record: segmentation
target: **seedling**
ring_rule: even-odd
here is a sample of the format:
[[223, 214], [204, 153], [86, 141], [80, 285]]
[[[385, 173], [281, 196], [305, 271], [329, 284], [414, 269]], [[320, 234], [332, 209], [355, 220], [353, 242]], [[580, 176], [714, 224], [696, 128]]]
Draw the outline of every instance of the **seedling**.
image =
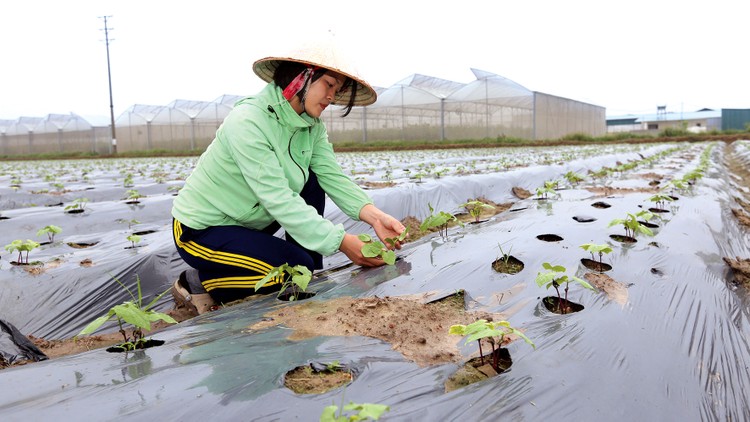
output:
[[508, 263], [511, 257], [512, 245], [511, 246], [507, 253], [504, 251], [500, 243], [498, 243], [498, 246], [501, 254], [502, 254], [501, 258], [506, 265], [508, 265]]
[[670, 196], [664, 194], [658, 193], [649, 198], [649, 201], [654, 202], [657, 208], [660, 209], [664, 209], [664, 205], [668, 202], [672, 202], [674, 199]]
[[49, 243], [53, 243], [55, 235], [61, 233], [62, 229], [58, 226], [52, 225], [48, 225], [43, 228], [37, 231], [37, 236], [41, 236], [45, 234], [48, 236]]
[[556, 196], [557, 194], [556, 189], [560, 183], [557, 181], [545, 181], [543, 186], [536, 188], [536, 194], [539, 199], [548, 199], [548, 195]]
[[594, 254], [598, 254], [599, 258], [599, 268], [603, 268], [603, 262], [602, 264], [603, 255], [610, 253], [614, 250], [610, 246], [606, 244], [601, 244], [587, 243], [579, 246], [586, 251], [591, 252], [592, 260], [596, 260]]
[[460, 206], [465, 208], [474, 219], [475, 223], [478, 223], [482, 210], [491, 210], [495, 209], [495, 207], [478, 200], [472, 200], [459, 205]]
[[608, 226], [609, 227], [616, 225], [622, 224], [625, 231], [625, 235], [630, 237], [634, 237], [636, 232], [646, 234], [644, 235], [652, 236], [654, 235], [652, 230], [638, 222], [636, 215], [628, 213], [627, 218], [623, 219], [615, 219], [610, 222]]
[[[395, 252], [386, 248], [382, 242], [375, 240], [368, 234], [359, 234], [358, 237], [364, 244], [361, 249], [363, 256], [370, 258], [379, 257], [387, 264], [391, 265], [395, 264], [396, 256]], [[395, 243], [394, 239], [389, 239], [394, 243]]]
[[139, 193], [138, 190], [132, 189], [126, 191], [126, 195], [127, 195], [125, 199], [131, 201], [136, 201], [144, 196]]
[[[385, 412], [390, 410], [390, 406], [379, 404], [372, 404], [368, 403], [360, 404], [351, 402], [340, 409], [335, 405], [326, 406], [323, 411], [320, 417], [320, 422], [347, 422], [362, 421], [370, 419], [374, 420], [378, 420]], [[353, 414], [345, 415], [344, 412], [357, 412]], [[335, 414], [338, 410], [338, 415]]]
[[133, 176], [131, 173], [128, 173], [124, 179], [123, 182], [123, 187], [127, 188], [134, 187]]
[[463, 227], [463, 223], [461, 222], [452, 214], [442, 211], [437, 214], [434, 214], [434, 208], [428, 203], [430, 214], [420, 225], [420, 231], [425, 231], [436, 228], [440, 236], [445, 239], [447, 235], [448, 224], [452, 221], [458, 222]]
[[[143, 348], [145, 342], [143, 330], [151, 330], [151, 322], [155, 322], [161, 320], [171, 324], [178, 323], [172, 317], [164, 313], [152, 311], [150, 308], [154, 306], [161, 297], [171, 290], [169, 289], [160, 294], [144, 307], [142, 303], [142, 293], [139, 276], [137, 279], [137, 299], [130, 289], [116, 278], [113, 279], [128, 292], [132, 300], [124, 302], [111, 308], [108, 313], [96, 319], [86, 326], [75, 338], [76, 339], [80, 336], [91, 334], [105, 323], [116, 316], [120, 334], [123, 334], [124, 342], [119, 346], [126, 351], [131, 351], [139, 348]], [[130, 324], [134, 327], [132, 331], [132, 339], [128, 337], [127, 333], [124, 328], [123, 324]]]
[[78, 198], [76, 199], [69, 205], [64, 208], [64, 211], [72, 211], [83, 212], [85, 208], [87, 202], [89, 201], [88, 198], [82, 197], [83, 198]]
[[491, 359], [490, 364], [497, 373], [502, 371], [499, 365], [498, 356], [495, 345], [499, 347], [503, 344], [505, 336], [511, 334], [517, 335], [530, 345], [535, 349], [535, 345], [528, 337], [518, 330], [512, 327], [508, 321], [490, 322], [480, 319], [468, 325], [452, 325], [449, 330], [449, 334], [453, 334], [467, 336], [464, 344], [477, 340], [479, 347], [481, 363], [484, 364], [484, 356], [482, 349], [481, 340], [484, 339], [489, 342], [492, 348]]
[[255, 290], [256, 292], [271, 280], [282, 276], [281, 286], [277, 298], [289, 288], [291, 288], [291, 292], [290, 301], [294, 301], [298, 299], [299, 294], [306, 290], [312, 277], [311, 271], [303, 265], [290, 266], [286, 262], [280, 266], [272, 268], [266, 276], [255, 284]]
[[385, 241], [393, 248], [395, 248], [396, 243], [399, 242], [403, 242], [406, 237], [408, 233], [408, 227], [406, 227], [399, 236], [392, 238], [386, 238]]
[[136, 247], [136, 243], [139, 243], [141, 240], [142, 239], [140, 235], [134, 234], [128, 235], [126, 239], [131, 242], [131, 247], [134, 248]]
[[141, 223], [139, 220], [135, 219], [125, 220], [127, 219], [117, 219], [119, 220], [115, 220], [119, 223], [127, 223], [128, 225], [128, 229], [131, 229], [133, 225], [136, 225]]
[[[18, 257], [16, 262], [20, 264], [28, 264], [29, 252], [34, 249], [40, 246], [38, 242], [28, 239], [25, 241], [18, 239], [13, 241], [9, 244], [4, 246], [6, 250], [11, 253], [18, 250]], [[24, 260], [23, 258], [23, 252], [27, 252]]]
[[571, 171], [566, 172], [563, 176], [570, 184], [574, 186], [581, 182], [581, 181], [585, 180], [584, 176], [578, 173]]
[[[566, 276], [566, 267], [559, 265], [553, 266], [546, 261], [542, 267], [547, 270], [545, 273], [539, 272], [536, 279], [537, 286], [547, 288], [554, 287], [557, 293], [558, 303], [558, 307], [557, 311], [562, 314], [566, 314], [570, 308], [568, 301], [568, 292], [570, 282], [575, 282], [586, 288], [591, 290], [595, 290], [589, 283], [584, 280], [574, 276]], [[564, 292], [564, 297], [562, 297], [559, 288], [565, 283]]]

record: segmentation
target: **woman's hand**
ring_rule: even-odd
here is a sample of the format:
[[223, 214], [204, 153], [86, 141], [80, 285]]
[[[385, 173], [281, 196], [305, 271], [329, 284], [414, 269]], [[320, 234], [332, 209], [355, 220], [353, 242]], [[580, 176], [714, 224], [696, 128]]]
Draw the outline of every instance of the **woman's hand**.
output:
[[373, 205], [368, 203], [360, 212], [360, 219], [372, 226], [376, 234], [387, 248], [392, 249], [401, 249], [401, 242], [396, 242], [393, 248], [390, 243], [385, 240], [388, 238], [396, 238], [405, 230], [405, 226], [399, 221], [393, 217], [383, 212]]
[[365, 267], [375, 267], [384, 265], [385, 263], [380, 257], [368, 258], [363, 255], [361, 250], [365, 243], [360, 240], [358, 236], [346, 233], [343, 239], [339, 249], [342, 252], [355, 264]]

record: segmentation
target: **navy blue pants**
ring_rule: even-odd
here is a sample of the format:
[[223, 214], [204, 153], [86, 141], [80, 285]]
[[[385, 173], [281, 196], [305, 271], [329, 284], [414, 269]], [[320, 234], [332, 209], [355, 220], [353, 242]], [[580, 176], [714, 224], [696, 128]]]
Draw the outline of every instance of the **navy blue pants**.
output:
[[[255, 293], [255, 284], [267, 275], [271, 268], [287, 263], [292, 266], [303, 265], [312, 270], [322, 268], [322, 257], [319, 253], [302, 248], [288, 233], [285, 240], [273, 235], [281, 227], [276, 221], [261, 231], [238, 226], [219, 226], [198, 230], [190, 228], [174, 219], [173, 224], [173, 237], [179, 254], [186, 263], [197, 270], [201, 284], [216, 302], [225, 303], [244, 298]], [[325, 195], [314, 173], [310, 172], [310, 178], [299, 195], [322, 216], [325, 208]], [[282, 280], [278, 277], [267, 284], [256, 293], [266, 293], [280, 288]]]

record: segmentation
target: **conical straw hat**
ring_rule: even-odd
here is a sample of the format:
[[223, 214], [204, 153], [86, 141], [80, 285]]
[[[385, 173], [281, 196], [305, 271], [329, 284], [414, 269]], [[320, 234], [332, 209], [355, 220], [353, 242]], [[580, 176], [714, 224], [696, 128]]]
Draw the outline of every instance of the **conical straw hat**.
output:
[[[291, 52], [287, 55], [266, 57], [258, 60], [253, 64], [253, 71], [264, 81], [271, 82], [275, 71], [282, 61], [290, 61], [325, 68], [351, 78], [357, 82], [357, 89], [353, 105], [364, 106], [372, 104], [376, 101], [377, 95], [374, 89], [360, 76], [352, 62], [341, 54], [340, 49], [330, 42], [319, 42]], [[351, 93], [347, 91], [339, 94], [331, 103], [339, 105], [348, 105]]]

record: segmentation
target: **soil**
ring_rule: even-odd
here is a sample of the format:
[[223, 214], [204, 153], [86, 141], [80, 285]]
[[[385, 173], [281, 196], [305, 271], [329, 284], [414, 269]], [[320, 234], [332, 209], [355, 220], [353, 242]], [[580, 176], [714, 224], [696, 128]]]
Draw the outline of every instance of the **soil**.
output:
[[628, 292], [626, 284], [615, 280], [605, 274], [597, 273], [586, 273], [584, 276], [585, 279], [600, 291], [604, 292], [610, 300], [624, 306], [628, 300]]
[[450, 327], [456, 324], [466, 325], [479, 319], [490, 321], [505, 319], [502, 315], [483, 312], [465, 312], [463, 293], [459, 293], [435, 302], [423, 303], [424, 297], [377, 297], [359, 298], [343, 297], [324, 302], [314, 301], [304, 302], [267, 313], [265, 320], [250, 327], [251, 330], [261, 330], [268, 327], [282, 324], [294, 330], [288, 340], [300, 340], [317, 336], [366, 336], [380, 339], [391, 344], [393, 349], [399, 352], [406, 358], [421, 366], [425, 366], [460, 361], [461, 355], [457, 346], [461, 339], [457, 336], [448, 334]]
[[353, 376], [351, 372], [344, 368], [324, 368], [319, 370], [312, 365], [298, 367], [290, 371], [285, 375], [284, 382], [285, 386], [296, 393], [301, 394], [320, 394], [333, 389], [347, 384], [353, 380]]
[[519, 187], [513, 187], [512, 189], [512, 193], [517, 197], [520, 199], [526, 199], [532, 196], [531, 192], [523, 188]]
[[738, 257], [735, 259], [724, 257], [724, 261], [730, 266], [738, 283], [739, 284], [746, 287], [746, 288], [750, 288], [750, 259], [742, 259]]
[[492, 264], [493, 269], [497, 272], [507, 274], [515, 274], [523, 270], [524, 266], [523, 262], [519, 260], [513, 256], [508, 256], [507, 254], [502, 257], [495, 260]]

